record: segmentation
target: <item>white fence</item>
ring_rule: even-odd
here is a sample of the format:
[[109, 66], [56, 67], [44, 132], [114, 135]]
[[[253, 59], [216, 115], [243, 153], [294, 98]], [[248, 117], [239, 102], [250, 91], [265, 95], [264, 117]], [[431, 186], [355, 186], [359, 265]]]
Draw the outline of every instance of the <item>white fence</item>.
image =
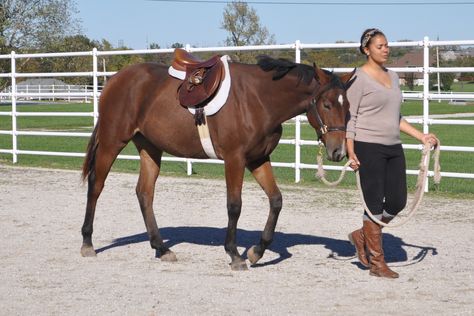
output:
[[[10, 99], [12, 107], [10, 112], [0, 111], [0, 116], [10, 116], [12, 121], [11, 130], [0, 130], [0, 135], [12, 135], [12, 149], [0, 149], [0, 153], [7, 153], [12, 155], [13, 164], [17, 162], [19, 155], [38, 155], [83, 157], [85, 153], [19, 150], [17, 137], [23, 135], [52, 136], [90, 137], [90, 133], [72, 132], [27, 131], [17, 129], [17, 118], [21, 116], [42, 116], [49, 117], [72, 116], [88, 116], [92, 118], [95, 125], [98, 117], [98, 105], [100, 93], [98, 82], [99, 77], [112, 76], [114, 72], [98, 71], [98, 60], [100, 56], [172, 53], [174, 49], [133, 50], [115, 51], [100, 51], [94, 50], [86, 52], [52, 53], [36, 54], [17, 54], [13, 52], [7, 55], [0, 55], [0, 59], [9, 59], [11, 63], [11, 73], [0, 73], [0, 77], [11, 79], [11, 91], [0, 93], [0, 98]], [[428, 132], [430, 125], [436, 124], [457, 125], [474, 125], [474, 120], [450, 119], [436, 119], [429, 116], [429, 103], [433, 100], [474, 100], [474, 93], [462, 94], [455, 94], [433, 93], [429, 91], [429, 74], [448, 72], [456, 73], [465, 72], [474, 72], [474, 67], [431, 67], [429, 63], [430, 49], [445, 46], [474, 46], [474, 40], [458, 41], [431, 41], [426, 37], [421, 41], [399, 42], [390, 42], [390, 47], [416, 47], [423, 48], [424, 61], [422, 67], [392, 68], [396, 72], [410, 72], [423, 74], [423, 91], [416, 93], [404, 93], [404, 98], [423, 100], [423, 117], [410, 119], [409, 122], [422, 124], [424, 132]], [[58, 73], [18, 73], [16, 69], [16, 62], [20, 59], [33, 58], [76, 57], [79, 56], [90, 56], [92, 70], [88, 72]], [[78, 112], [71, 113], [57, 112], [17, 112], [17, 105], [18, 101], [27, 98], [90, 98], [93, 102], [93, 112], [88, 113]], [[17, 78], [44, 78], [47, 77], [92, 77], [93, 83], [91, 90], [83, 91], [58, 91], [42, 92], [22, 91], [17, 89]], [[307, 44], [297, 41], [291, 44], [256, 46], [196, 48], [186, 45], [186, 50], [193, 52], [220, 52], [261, 50], [291, 50], [295, 52], [295, 62], [301, 62], [301, 51], [308, 49], [322, 49], [355, 48], [359, 45], [355, 43]], [[301, 162], [301, 147], [318, 145], [318, 141], [301, 139], [301, 124], [306, 120], [306, 116], [299, 116], [294, 119], [295, 123], [295, 139], [282, 139], [279, 143], [295, 145], [295, 158], [293, 163], [273, 162], [273, 166], [293, 168], [295, 172], [295, 182], [300, 182], [302, 169], [317, 169], [317, 164], [306, 164]], [[222, 161], [211, 159], [207, 160], [187, 159], [175, 157], [163, 157], [163, 160], [187, 162], [187, 172], [191, 175], [193, 163], [222, 163]], [[474, 147], [458, 146], [442, 144], [441, 151], [474, 152]], [[460, 173], [444, 171], [440, 174], [444, 177], [465, 178], [474, 179], [474, 173]], [[403, 148], [421, 150], [421, 145], [414, 145], [404, 144]], [[350, 72], [353, 68], [334, 68], [333, 72]], [[119, 159], [139, 159], [139, 156], [119, 155]], [[323, 166], [329, 170], [341, 170], [341, 166]], [[407, 170], [407, 174], [417, 174], [419, 170]], [[429, 172], [427, 176], [433, 176], [433, 172]]]
[[[53, 84], [49, 85], [45, 84], [29, 84], [27, 85], [16, 85], [16, 100], [19, 101], [57, 101], [62, 100], [70, 102], [73, 101], [86, 103], [93, 100], [87, 95], [94, 90], [92, 85], [62, 85]], [[0, 102], [11, 101], [12, 90], [12, 86], [5, 88], [0, 95]], [[74, 94], [83, 92], [85, 96], [71, 96]], [[49, 97], [41, 97], [42, 93], [47, 93]]]

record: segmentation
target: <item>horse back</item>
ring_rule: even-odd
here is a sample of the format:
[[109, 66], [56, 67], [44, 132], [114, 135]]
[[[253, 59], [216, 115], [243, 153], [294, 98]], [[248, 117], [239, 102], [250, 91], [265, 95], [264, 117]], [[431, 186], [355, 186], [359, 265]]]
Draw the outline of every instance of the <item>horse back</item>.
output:
[[158, 149], [179, 157], [207, 158], [202, 148], [193, 117], [188, 111], [179, 104], [177, 97], [177, 91], [181, 81], [168, 75], [168, 66], [155, 63], [142, 63], [126, 67], [113, 76], [106, 85], [101, 95], [99, 110], [99, 125], [105, 125], [99, 131], [99, 138], [113, 138], [117, 141], [126, 143], [138, 133], [145, 137], [149, 143]]

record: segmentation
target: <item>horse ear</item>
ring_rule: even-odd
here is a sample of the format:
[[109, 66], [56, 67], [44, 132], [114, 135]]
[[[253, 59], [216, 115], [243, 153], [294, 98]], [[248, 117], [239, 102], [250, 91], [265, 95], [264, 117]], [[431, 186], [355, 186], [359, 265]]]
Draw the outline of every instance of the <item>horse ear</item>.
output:
[[315, 70], [315, 78], [317, 82], [319, 82], [319, 78], [317, 70], [318, 68], [315, 63], [314, 61], [313, 63], [313, 67]]
[[356, 72], [356, 68], [353, 68], [355, 69], [351, 72], [340, 76], [340, 78], [342, 82], [343, 83], [346, 90], [349, 89], [349, 88], [355, 80], [356, 80], [357, 76], [354, 76], [355, 72]]
[[330, 81], [330, 77], [321, 69], [317, 67], [318, 66], [314, 63], [313, 62], [313, 66], [315, 70], [315, 78], [322, 86]]

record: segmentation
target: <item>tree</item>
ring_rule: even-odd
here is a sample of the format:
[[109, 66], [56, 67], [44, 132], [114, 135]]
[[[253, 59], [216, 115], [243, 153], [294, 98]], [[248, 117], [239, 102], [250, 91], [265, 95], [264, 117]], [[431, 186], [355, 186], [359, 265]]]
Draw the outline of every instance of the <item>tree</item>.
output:
[[409, 90], [413, 91], [414, 90], [415, 82], [415, 74], [412, 72], [407, 72], [409, 73], [405, 73], [405, 78], [406, 84], [409, 89]]
[[[8, 54], [14, 50], [18, 52], [31, 52], [39, 49], [43, 52], [54, 51], [55, 45], [66, 37], [80, 32], [80, 21], [74, 19], [73, 15], [77, 12], [74, 0], [0, 0], [0, 54]], [[23, 59], [17, 65], [18, 69], [31, 68], [39, 67], [38, 61], [31, 61], [28, 66], [29, 59]], [[9, 60], [0, 60], [0, 72], [9, 72]], [[6, 85], [8, 85], [8, 80], [4, 80], [0, 79], [0, 90]]]
[[[223, 14], [223, 20], [221, 24], [221, 29], [227, 30], [229, 34], [225, 41], [227, 46], [237, 46], [256, 45], [275, 44], [274, 34], [270, 34], [266, 27], [261, 25], [259, 17], [254, 9], [248, 6], [247, 2], [236, 1], [227, 4]], [[242, 60], [244, 53], [237, 53], [236, 55]]]
[[74, 18], [74, 14], [77, 12], [74, 0], [0, 0], [0, 54], [8, 53], [12, 50], [24, 50], [41, 49], [44, 51], [52, 48], [53, 44], [66, 36], [74, 35], [80, 33], [80, 21]]
[[171, 48], [182, 48], [185, 46], [181, 43], [177, 42], [173, 44], [172, 43]]
[[441, 85], [442, 90], [447, 91], [451, 90], [451, 87], [455, 77], [455, 74], [453, 73], [440, 73], [440, 77]]

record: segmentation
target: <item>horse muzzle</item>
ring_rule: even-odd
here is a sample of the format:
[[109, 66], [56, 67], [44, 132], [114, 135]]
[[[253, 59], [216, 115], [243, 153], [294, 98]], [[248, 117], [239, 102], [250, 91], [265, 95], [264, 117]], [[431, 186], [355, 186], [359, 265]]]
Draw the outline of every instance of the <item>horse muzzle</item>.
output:
[[331, 161], [338, 162], [345, 158], [347, 154], [346, 149], [345, 139], [341, 142], [334, 142], [328, 141], [326, 144], [326, 150], [327, 158]]

